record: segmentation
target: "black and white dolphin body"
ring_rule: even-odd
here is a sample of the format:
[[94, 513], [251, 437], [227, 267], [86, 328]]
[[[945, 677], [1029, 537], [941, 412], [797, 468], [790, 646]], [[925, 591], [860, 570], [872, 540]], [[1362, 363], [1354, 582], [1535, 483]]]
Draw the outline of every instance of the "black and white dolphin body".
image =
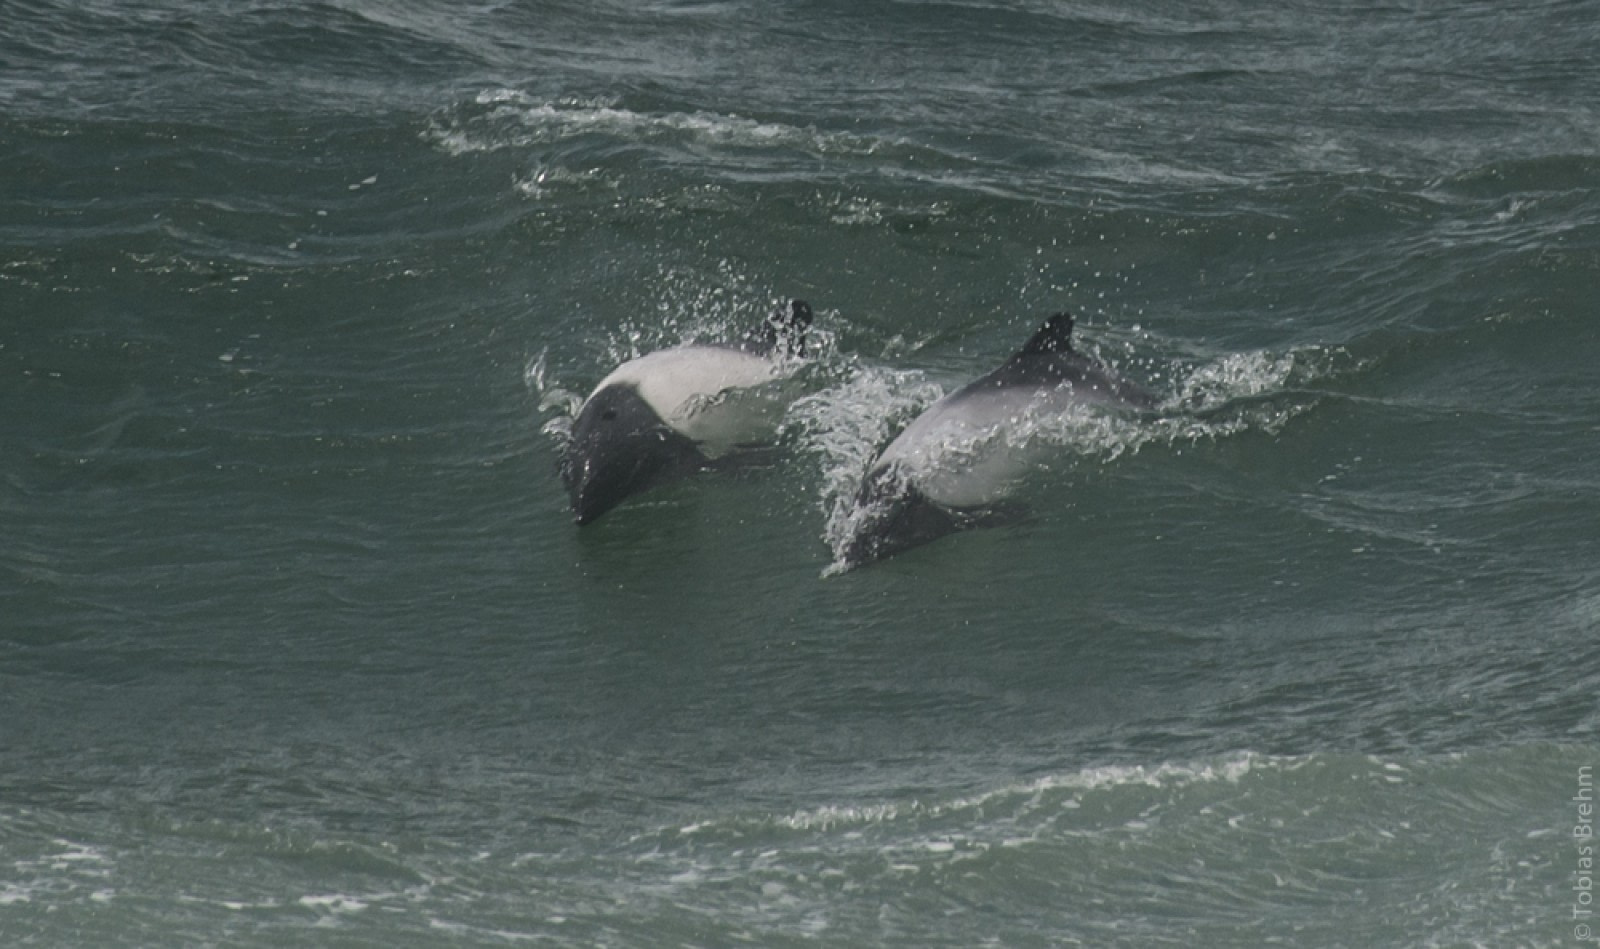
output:
[[840, 557], [846, 567], [862, 565], [964, 528], [995, 522], [1004, 514], [1007, 495], [1047, 447], [1031, 428], [1084, 404], [1147, 410], [1158, 404], [1155, 396], [1071, 347], [1072, 317], [1062, 312], [1047, 319], [1021, 349], [997, 369], [930, 405], [884, 449], [867, 473], [856, 501], [849, 538]]
[[748, 448], [772, 443], [787, 400], [776, 386], [800, 368], [813, 311], [805, 301], [795, 300], [731, 345], [693, 344], [650, 353], [621, 364], [600, 382], [578, 411], [561, 468], [577, 524], [590, 523], [628, 497]]

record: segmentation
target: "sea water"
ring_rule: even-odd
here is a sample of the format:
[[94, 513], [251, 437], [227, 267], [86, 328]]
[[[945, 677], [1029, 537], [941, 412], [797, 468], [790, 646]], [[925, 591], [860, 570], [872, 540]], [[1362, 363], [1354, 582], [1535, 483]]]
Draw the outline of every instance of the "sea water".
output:
[[[4, 945], [1137, 946], [1578, 946], [1599, 931], [1583, 830], [1600, 748], [1600, 9], [1590, 2], [1404, 4], [987, 2], [377, 2], [373, 0], [12, 0], [0, 20], [0, 935]], [[1026, 518], [957, 534], [855, 571], [834, 563], [861, 474], [917, 411], [1005, 360], [1047, 314], [1075, 312], [1079, 346], [1160, 396], [1162, 412], [1064, 427], [1028, 480]], [[772, 456], [644, 493], [580, 531], [555, 470], [574, 403], [625, 358], [685, 342], [731, 339], [796, 296], [814, 305], [818, 346]]]

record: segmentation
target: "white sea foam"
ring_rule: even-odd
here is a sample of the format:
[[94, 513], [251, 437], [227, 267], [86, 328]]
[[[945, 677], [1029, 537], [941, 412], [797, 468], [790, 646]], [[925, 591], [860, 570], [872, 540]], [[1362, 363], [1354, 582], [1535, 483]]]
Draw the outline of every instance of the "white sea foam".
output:
[[515, 179], [514, 186], [519, 193], [530, 198], [542, 198], [559, 189], [567, 191], [579, 191], [591, 188], [601, 188], [615, 191], [620, 183], [614, 176], [608, 176], [601, 168], [592, 167], [573, 169], [549, 161], [541, 163], [530, 172]]
[[474, 944], [540, 942], [546, 941], [547, 937], [533, 933], [526, 933], [490, 927], [470, 925], [451, 920], [429, 917], [428, 922], [429, 928], [450, 934], [454, 938], [463, 940]]
[[1097, 766], [1000, 787], [974, 795], [941, 802], [847, 806], [828, 805], [783, 816], [774, 820], [778, 826], [799, 830], [835, 830], [846, 827], [886, 823], [907, 817], [934, 818], [972, 811], [982, 811], [1009, 803], [1024, 809], [1040, 805], [1041, 799], [1052, 792], [1073, 792], [1073, 800], [1051, 802], [1051, 809], [1072, 809], [1085, 793], [1124, 787], [1174, 788], [1214, 782], [1236, 783], [1256, 770], [1291, 770], [1306, 761], [1303, 757], [1267, 756], [1251, 752], [1242, 752], [1210, 761], [1149, 765], [1115, 765]]
[[[724, 853], [742, 867], [786, 872], [799, 883], [813, 872], [819, 881], [861, 873], [865, 866], [841, 867], [839, 861], [858, 862], [894, 873], [919, 872], [978, 859], [995, 850], [1025, 848], [1065, 836], [1142, 836], [1159, 830], [1164, 812], [1192, 788], [1238, 785], [1257, 773], [1284, 774], [1306, 766], [1315, 756], [1272, 756], [1245, 751], [1209, 759], [1144, 765], [1105, 765], [1088, 767], [1002, 785], [973, 794], [942, 799], [850, 804], [826, 804], [785, 814], [704, 819], [644, 836], [634, 842], [647, 846], [653, 860], [664, 860], [675, 885], [694, 885], [724, 876], [729, 866], [714, 854]], [[799, 836], [782, 847], [764, 846], [773, 831]], [[753, 858], [740, 841], [760, 842], [762, 849]], [[1231, 815], [1219, 815], [1217, 823], [1232, 826]], [[1223, 799], [1236, 800], [1240, 792], [1226, 791]]]
[[10, 879], [0, 883], [0, 905], [40, 902], [55, 905], [69, 900], [84, 899], [101, 904], [112, 900], [118, 891], [108, 883], [116, 876], [117, 864], [106, 850], [64, 838], [54, 838], [49, 842], [55, 849], [11, 861], [8, 866]]
[[929, 203], [909, 204], [902, 202], [891, 202], [856, 194], [836, 194], [822, 199], [823, 206], [828, 210], [830, 221], [841, 226], [875, 226], [894, 219], [907, 219], [919, 221], [932, 221], [949, 216], [951, 209], [950, 202], [941, 200]]
[[304, 907], [335, 913], [345, 913], [358, 912], [366, 909], [369, 905], [365, 900], [342, 894], [308, 894], [300, 897], [297, 902]]
[[1264, 351], [1252, 351], [1225, 355], [1211, 362], [1199, 365], [1179, 380], [1178, 390], [1171, 399], [1174, 404], [1200, 409], [1218, 406], [1230, 400], [1257, 395], [1283, 386], [1296, 368], [1295, 354], [1275, 354]]
[[436, 117], [426, 136], [453, 155], [558, 144], [590, 135], [637, 144], [685, 142], [701, 146], [739, 149], [780, 147], [821, 155], [872, 154], [883, 142], [872, 137], [711, 112], [635, 111], [610, 98], [538, 97], [513, 89], [481, 91], [471, 105]]

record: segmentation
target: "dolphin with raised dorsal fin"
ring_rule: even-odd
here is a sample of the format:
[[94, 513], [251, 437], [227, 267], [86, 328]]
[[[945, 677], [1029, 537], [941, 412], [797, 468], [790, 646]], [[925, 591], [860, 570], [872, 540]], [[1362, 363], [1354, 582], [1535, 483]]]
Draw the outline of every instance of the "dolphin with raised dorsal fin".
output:
[[1076, 405], [1091, 404], [1146, 410], [1158, 404], [1155, 396], [1071, 347], [1073, 316], [1061, 312], [1047, 319], [1018, 351], [997, 369], [932, 404], [892, 440], [869, 469], [857, 498], [851, 537], [841, 557], [845, 567], [865, 564], [964, 528], [992, 522], [1003, 509], [1006, 496], [1032, 462], [1020, 445], [1011, 444], [1003, 437], [1042, 413], [1064, 413]]
[[650, 353], [621, 364], [600, 382], [578, 411], [560, 469], [578, 525], [590, 523], [629, 497], [745, 449], [773, 441], [782, 406], [758, 396], [764, 387], [792, 376], [801, 364], [813, 311], [805, 301], [794, 300], [730, 345], [692, 344]]

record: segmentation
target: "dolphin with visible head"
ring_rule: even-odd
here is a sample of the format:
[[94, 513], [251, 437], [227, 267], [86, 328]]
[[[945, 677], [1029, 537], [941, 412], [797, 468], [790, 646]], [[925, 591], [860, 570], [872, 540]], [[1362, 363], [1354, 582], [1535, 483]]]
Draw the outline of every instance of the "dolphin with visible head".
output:
[[731, 345], [694, 344], [655, 352], [624, 362], [601, 381], [577, 413], [561, 468], [577, 524], [588, 524], [628, 497], [746, 449], [772, 442], [785, 405], [775, 387], [799, 369], [813, 312], [806, 302], [796, 299]]
[[1029, 453], [1040, 449], [1028, 426], [1086, 404], [1128, 409], [1151, 409], [1158, 403], [1152, 394], [1071, 347], [1072, 316], [1062, 312], [1047, 319], [1021, 349], [997, 369], [932, 404], [888, 445], [869, 469], [856, 500], [851, 533], [841, 558], [845, 567], [861, 565], [961, 529], [996, 522], [1004, 512], [1006, 496], [1036, 460]]

